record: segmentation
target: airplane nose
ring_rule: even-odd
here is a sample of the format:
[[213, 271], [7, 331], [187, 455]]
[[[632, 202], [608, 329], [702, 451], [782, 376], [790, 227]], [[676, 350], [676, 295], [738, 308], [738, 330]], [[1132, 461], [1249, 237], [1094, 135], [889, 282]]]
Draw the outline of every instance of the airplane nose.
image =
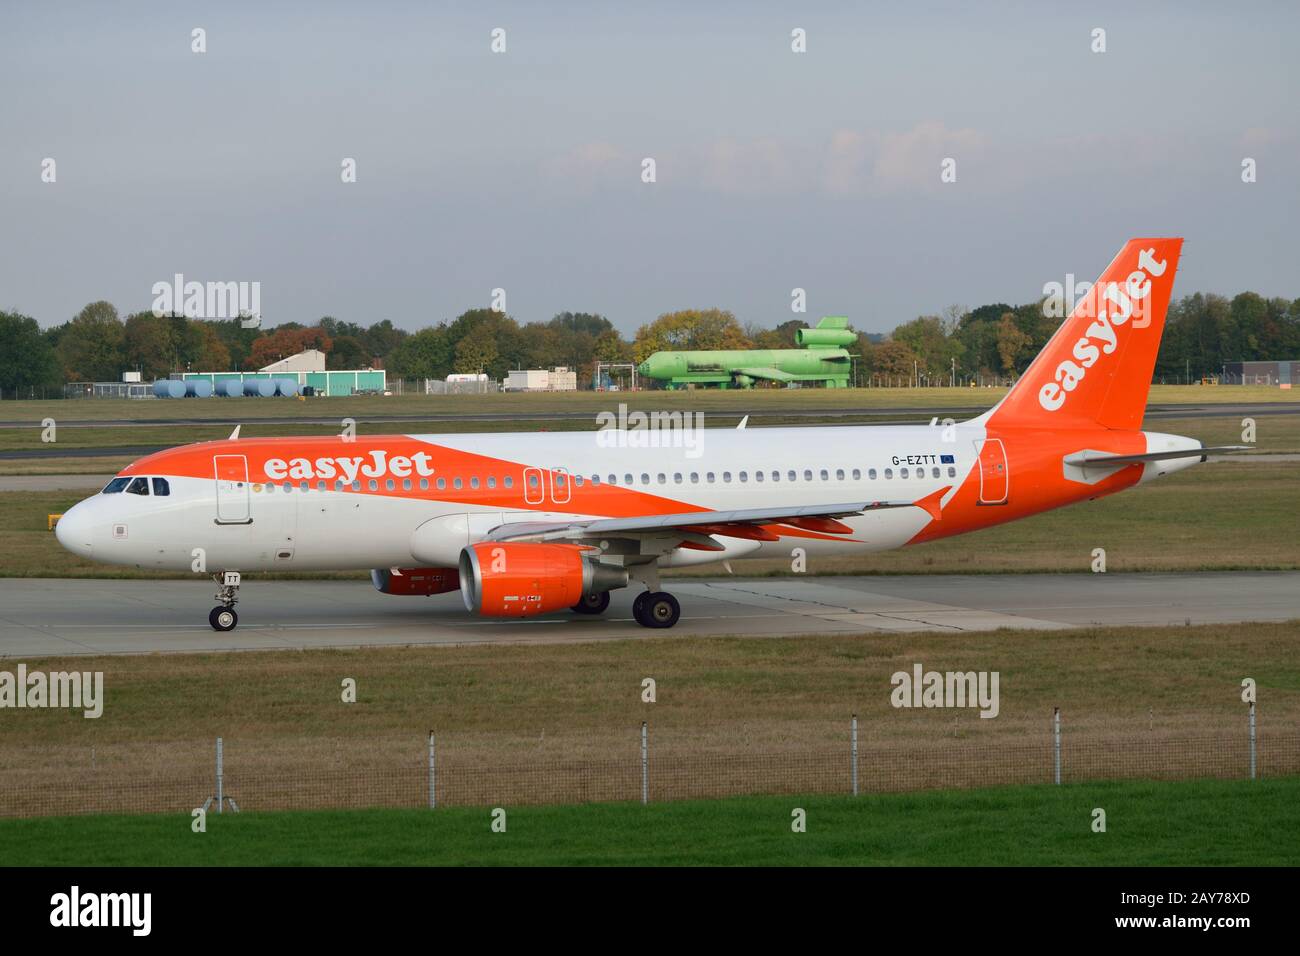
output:
[[75, 505], [58, 519], [55, 528], [56, 538], [63, 547], [73, 553], [85, 557], [90, 557], [92, 550], [92, 525], [91, 509], [85, 501]]

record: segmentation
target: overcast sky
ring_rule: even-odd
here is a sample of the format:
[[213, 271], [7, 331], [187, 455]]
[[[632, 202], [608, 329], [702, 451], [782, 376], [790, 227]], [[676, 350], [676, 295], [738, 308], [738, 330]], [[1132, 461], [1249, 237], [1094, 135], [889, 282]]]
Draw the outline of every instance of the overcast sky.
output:
[[[498, 286], [519, 321], [545, 320], [560, 310], [603, 312], [626, 334], [666, 310], [716, 306], [768, 327], [791, 318], [791, 289], [807, 289], [808, 315], [847, 314], [857, 327], [878, 332], [948, 305], [1030, 301], [1068, 272], [1091, 281], [1130, 235], [1183, 235], [1187, 240], [1176, 290], [1300, 296], [1300, 94], [1296, 4], [928, 4], [590, 3], [5, 3], [0, 8], [0, 303], [55, 325], [101, 297], [125, 313], [151, 307], [153, 284], [179, 272], [196, 281], [259, 281], [266, 324], [330, 315], [367, 324], [386, 317], [411, 330], [487, 304]], [[357, 183], [340, 181], [343, 158], [356, 158]], [[957, 182], [940, 183], [941, 161], [955, 158]], [[206, 30], [207, 53], [190, 52], [193, 28]], [[1243, 158], [1256, 159], [1258, 182], [1242, 183]], [[806, 30], [807, 53], [791, 52], [792, 29]], [[643, 158], [655, 158], [657, 183], [641, 182]], [[1106, 29], [1106, 53], [1091, 52], [1093, 28]], [[505, 29], [506, 53], [492, 53], [490, 32]], [[57, 182], [41, 182], [43, 159], [55, 159]]]

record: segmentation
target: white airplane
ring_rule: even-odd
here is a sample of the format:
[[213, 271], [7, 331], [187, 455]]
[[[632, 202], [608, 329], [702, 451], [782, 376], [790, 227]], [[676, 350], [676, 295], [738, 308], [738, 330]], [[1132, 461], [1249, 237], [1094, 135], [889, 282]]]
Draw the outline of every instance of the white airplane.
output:
[[602, 613], [614, 588], [638, 586], [633, 615], [646, 628], [671, 628], [681, 615], [678, 600], [661, 589], [659, 569], [749, 558], [789, 557], [795, 547], [812, 556], [882, 551], [976, 530], [1118, 491], [1204, 460], [1207, 450], [1194, 439], [1140, 430], [1182, 240], [1164, 238], [1130, 240], [1004, 399], [984, 415], [960, 424], [699, 430], [692, 434], [634, 431], [238, 439], [187, 445], [143, 458], [127, 467], [98, 494], [77, 504], [57, 521], [57, 538], [70, 551], [93, 560], [147, 569], [211, 571], [218, 588], [209, 623], [218, 631], [232, 630], [241, 572], [370, 569], [376, 589], [392, 595], [429, 595], [460, 589], [468, 611], [489, 616], [528, 616], [570, 608], [581, 615]]

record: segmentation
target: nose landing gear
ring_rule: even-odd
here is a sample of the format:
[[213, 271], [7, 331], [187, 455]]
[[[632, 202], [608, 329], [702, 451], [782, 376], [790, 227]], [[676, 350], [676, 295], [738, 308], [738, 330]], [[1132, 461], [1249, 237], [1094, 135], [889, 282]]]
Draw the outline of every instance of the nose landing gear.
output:
[[655, 629], [664, 629], [673, 627], [680, 619], [680, 605], [672, 595], [666, 592], [644, 591], [633, 602], [633, 615], [637, 622], [645, 627]]
[[217, 585], [216, 600], [220, 603], [209, 612], [209, 623], [213, 629], [220, 632], [233, 631], [239, 620], [233, 606], [237, 603], [241, 577], [239, 572], [224, 572], [212, 576]]

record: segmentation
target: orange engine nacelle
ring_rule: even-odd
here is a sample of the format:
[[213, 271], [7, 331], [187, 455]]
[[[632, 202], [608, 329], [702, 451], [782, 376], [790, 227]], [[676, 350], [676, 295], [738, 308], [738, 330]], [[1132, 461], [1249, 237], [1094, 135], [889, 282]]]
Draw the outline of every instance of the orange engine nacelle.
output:
[[535, 615], [572, 607], [586, 594], [606, 591], [626, 586], [629, 578], [625, 569], [602, 564], [586, 555], [588, 548], [565, 544], [480, 542], [466, 547], [461, 551], [459, 571], [464, 601], [468, 610], [485, 616], [520, 617]]
[[426, 596], [454, 591], [460, 587], [459, 575], [455, 568], [415, 568], [413, 569], [398, 569], [396, 574], [388, 569], [376, 569], [371, 571], [372, 581], [376, 589], [383, 593], [404, 596]]

